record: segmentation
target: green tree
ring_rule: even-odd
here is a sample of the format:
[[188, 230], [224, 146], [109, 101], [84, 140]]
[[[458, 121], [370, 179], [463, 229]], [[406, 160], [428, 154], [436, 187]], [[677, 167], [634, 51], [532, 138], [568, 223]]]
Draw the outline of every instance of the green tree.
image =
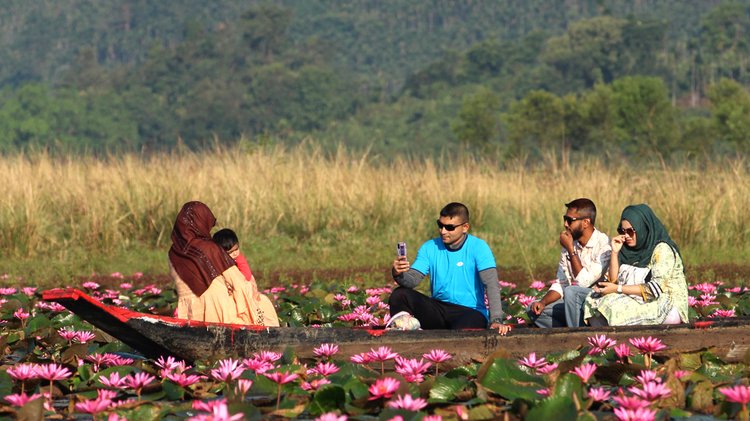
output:
[[499, 110], [500, 100], [493, 92], [486, 88], [480, 87], [477, 92], [464, 98], [456, 120], [451, 125], [451, 129], [457, 138], [466, 145], [483, 148], [488, 146], [497, 139], [499, 132]]
[[700, 39], [702, 53], [708, 67], [707, 71], [711, 78], [718, 77], [727, 77], [737, 80], [746, 80], [747, 67], [750, 56], [750, 43], [747, 38], [750, 33], [750, 18], [747, 5], [733, 2], [721, 5], [707, 13], [702, 20]]
[[708, 96], [711, 102], [710, 108], [716, 130], [722, 141], [732, 145], [743, 151], [750, 151], [750, 95], [744, 87], [737, 82], [727, 79], [723, 79], [708, 88]]
[[243, 39], [251, 51], [261, 53], [263, 58], [267, 63], [271, 61], [274, 55], [280, 52], [286, 40], [286, 32], [292, 20], [292, 13], [290, 9], [274, 5], [262, 5], [253, 7], [246, 12], [242, 14], [242, 21]]
[[645, 151], [667, 155], [671, 153], [676, 146], [677, 134], [675, 111], [669, 100], [668, 92], [662, 80], [654, 77], [633, 76], [619, 79], [612, 84], [613, 99], [616, 105], [617, 115], [617, 125], [620, 130], [620, 144], [626, 151], [635, 154]]
[[503, 118], [507, 127], [508, 138], [514, 146], [517, 153], [527, 150], [537, 155], [560, 148], [561, 153], [565, 154], [570, 146], [566, 144], [565, 107], [561, 98], [551, 93], [544, 91], [534, 90], [519, 101], [514, 102]]

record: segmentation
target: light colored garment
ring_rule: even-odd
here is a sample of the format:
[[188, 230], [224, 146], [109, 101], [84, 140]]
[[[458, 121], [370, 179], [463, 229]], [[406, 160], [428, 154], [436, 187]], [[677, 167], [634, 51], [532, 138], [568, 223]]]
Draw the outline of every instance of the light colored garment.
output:
[[548, 290], [557, 292], [564, 299], [564, 289], [569, 286], [578, 286], [589, 288], [596, 282], [602, 280], [605, 276], [609, 267], [609, 263], [611, 255], [611, 249], [609, 237], [601, 231], [595, 229], [585, 247], [577, 241], [574, 242], [574, 251], [579, 257], [583, 267], [577, 276], [573, 276], [573, 271], [567, 250], [563, 249], [561, 251], [556, 280]]
[[266, 296], [261, 294], [258, 300], [254, 299], [251, 286], [236, 266], [232, 266], [226, 270], [219, 276], [213, 279], [208, 289], [200, 296], [196, 296], [176, 272], [170, 262], [170, 275], [175, 283], [178, 295], [177, 316], [179, 318], [209, 322], [270, 326], [279, 326], [279, 320], [272, 303]]
[[[644, 285], [650, 277], [651, 270], [647, 267], [643, 268], [625, 264], [620, 265], [618, 273], [617, 284], [626, 285]], [[643, 296], [630, 296], [641, 304], [645, 303], [645, 300]]]
[[651, 271], [651, 280], [647, 283], [657, 287], [661, 294], [657, 296], [651, 292], [653, 288], [642, 287], [644, 303], [640, 303], [634, 296], [614, 293], [595, 298], [591, 295], [587, 298], [584, 309], [584, 317], [587, 319], [593, 316], [602, 315], [611, 326], [635, 325], [654, 325], [669, 322], [673, 323], [675, 318], [668, 316], [675, 310], [681, 322], [686, 323], [688, 319], [688, 291], [681, 257], [666, 243], [659, 243], [655, 248], [648, 267]]

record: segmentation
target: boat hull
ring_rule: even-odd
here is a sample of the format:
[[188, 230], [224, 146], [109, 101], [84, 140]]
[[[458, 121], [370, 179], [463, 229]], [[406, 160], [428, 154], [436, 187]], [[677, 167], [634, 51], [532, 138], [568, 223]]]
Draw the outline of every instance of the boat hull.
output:
[[314, 328], [264, 327], [200, 322], [135, 312], [100, 303], [80, 290], [69, 288], [44, 291], [43, 299], [58, 302], [83, 319], [148, 357], [173, 356], [188, 361], [233, 357], [242, 358], [263, 350], [283, 352], [290, 348], [299, 358], [313, 358], [313, 348], [325, 343], [337, 344], [342, 355], [354, 355], [382, 346], [390, 347], [404, 357], [418, 357], [432, 349], [442, 349], [452, 354], [454, 363], [459, 364], [471, 361], [481, 361], [491, 355], [503, 355], [518, 358], [533, 352], [541, 355], [549, 353], [577, 349], [587, 344], [587, 338], [601, 333], [621, 343], [632, 337], [654, 336], [662, 340], [667, 347], [660, 355], [668, 356], [709, 350], [726, 361], [739, 361], [747, 358], [750, 347], [750, 321], [746, 319], [732, 319], [675, 325], [586, 328], [555, 328], [551, 329], [517, 328], [505, 337], [492, 330], [439, 330], [403, 331], [357, 328]]

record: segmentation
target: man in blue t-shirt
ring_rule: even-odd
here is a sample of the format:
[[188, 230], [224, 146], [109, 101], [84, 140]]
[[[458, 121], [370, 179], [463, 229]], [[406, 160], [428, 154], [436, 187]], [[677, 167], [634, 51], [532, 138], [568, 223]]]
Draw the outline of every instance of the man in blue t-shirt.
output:
[[[405, 328], [442, 329], [485, 328], [497, 329], [503, 335], [510, 331], [510, 326], [503, 324], [503, 315], [496, 263], [490, 247], [482, 240], [469, 234], [469, 210], [464, 204], [453, 202], [443, 208], [437, 221], [440, 236], [426, 242], [420, 247], [414, 265], [410, 264], [404, 255], [393, 261], [392, 274], [399, 287], [394, 290], [389, 300], [390, 312], [394, 326]], [[430, 276], [432, 297], [427, 297], [414, 289], [426, 275]], [[485, 304], [485, 292], [490, 305], [489, 312]]]

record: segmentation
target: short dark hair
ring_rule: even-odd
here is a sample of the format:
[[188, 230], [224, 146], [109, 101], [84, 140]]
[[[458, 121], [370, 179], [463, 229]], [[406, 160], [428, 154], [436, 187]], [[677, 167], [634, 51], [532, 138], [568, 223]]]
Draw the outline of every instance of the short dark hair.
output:
[[590, 219], [592, 225], [595, 225], [597, 211], [594, 202], [587, 198], [579, 198], [565, 204], [567, 209], [572, 209], [576, 210], [579, 215]]
[[457, 217], [461, 217], [465, 222], [469, 222], [469, 210], [464, 204], [456, 202], [452, 202], [443, 207], [440, 212], [440, 217], [450, 217], [448, 218]]
[[227, 228], [225, 228], [220, 230], [213, 234], [212, 239], [216, 243], [225, 250], [228, 251], [237, 244], [239, 243], [238, 237], [234, 231]]

